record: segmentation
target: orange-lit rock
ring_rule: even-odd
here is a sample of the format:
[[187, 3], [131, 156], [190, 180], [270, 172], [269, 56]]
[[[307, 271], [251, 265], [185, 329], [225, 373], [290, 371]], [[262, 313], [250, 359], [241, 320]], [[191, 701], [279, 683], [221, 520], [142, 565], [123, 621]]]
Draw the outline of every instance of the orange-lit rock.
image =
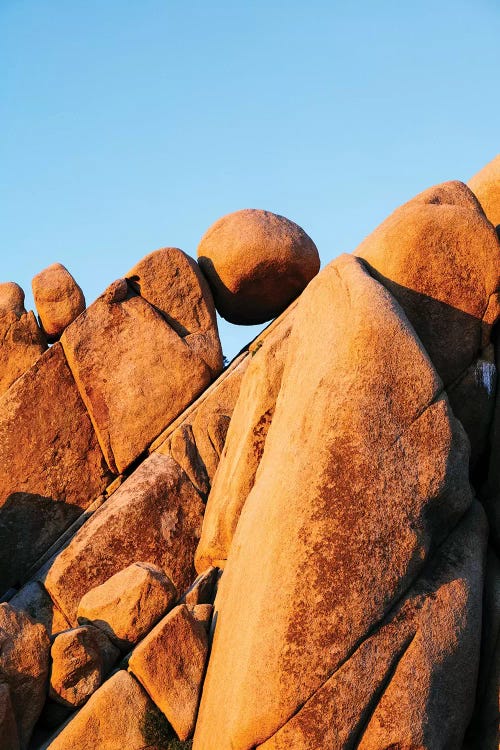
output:
[[180, 605], [171, 611], [146, 637], [135, 649], [129, 661], [129, 669], [138, 679], [156, 704], [167, 718], [180, 739], [185, 740], [191, 736], [195, 722], [208, 648], [208, 641], [205, 627], [193, 617], [185, 605]]
[[90, 623], [101, 629], [120, 648], [126, 650], [142, 638], [172, 605], [177, 598], [177, 590], [168, 576], [159, 568], [151, 564], [138, 562], [116, 573], [105, 582], [87, 592], [82, 598], [78, 606], [77, 619], [82, 624]]
[[122, 670], [115, 674], [99, 688], [56, 738], [49, 744], [49, 750], [90, 750], [90, 748], [116, 750], [156, 750], [165, 745], [169, 737], [169, 729], [166, 721], [142, 688], [130, 674]]
[[201, 358], [205, 361], [214, 377], [220, 373], [223, 363], [214, 304], [210, 289], [196, 261], [176, 247], [166, 247], [148, 254], [125, 275], [135, 290], [146, 300], [163, 313], [170, 325]]
[[468, 184], [470, 188], [478, 198], [488, 218], [495, 226], [500, 225], [500, 155], [498, 155], [470, 179]]
[[8, 685], [14, 714], [16, 721], [20, 746], [22, 750], [27, 747], [33, 728], [41, 712], [46, 696], [49, 666], [49, 654], [50, 642], [43, 625], [34, 623], [24, 612], [19, 612], [3, 602], [0, 606], [0, 682]]
[[84, 594], [103, 583], [116, 573], [138, 560], [156, 565], [166, 572], [180, 592], [186, 590], [195, 577], [193, 562], [194, 552], [200, 536], [204, 505], [199, 495], [185, 474], [169, 456], [156, 454], [151, 455], [89, 520], [54, 561], [46, 577], [45, 585], [51, 596], [71, 622], [75, 624], [78, 605]]
[[488, 342], [491, 328], [500, 313], [500, 244], [494, 228], [485, 217], [476, 199], [463, 183], [451, 182], [427, 190], [399, 208], [376, 229], [356, 250], [356, 254], [365, 261], [375, 277], [384, 284], [399, 302], [425, 347], [445, 385], [452, 383], [473, 361]]
[[[363, 641], [344, 664], [325, 681], [298, 712], [291, 717], [271, 738], [258, 747], [264, 750], [316, 750], [321, 747], [339, 750], [354, 746], [372, 750], [390, 747], [412, 748], [459, 747], [472, 710], [474, 691], [470, 690], [477, 668], [481, 612], [481, 592], [486, 531], [483, 511], [477, 505], [465, 517], [433, 559], [429, 568], [376, 632]], [[459, 711], [449, 711], [450, 706], [460, 707]]]
[[36, 321], [33, 312], [26, 312], [24, 305], [24, 291], [14, 282], [0, 283], [0, 396], [11, 386], [13, 382], [28, 370], [36, 361], [47, 347], [45, 338]]
[[54, 263], [36, 275], [32, 281], [32, 287], [35, 303], [43, 329], [50, 340], [56, 340], [63, 332], [85, 309], [85, 299], [82, 291], [69, 271], [61, 263]]
[[145, 300], [129, 292], [125, 280], [118, 280], [66, 330], [61, 339], [68, 362], [95, 427], [97, 434], [110, 468], [120, 472], [127, 468], [180, 412], [210, 383], [211, 375], [208, 366], [168, 324], [164, 318]]
[[271, 333], [255, 343], [250, 354], [250, 361], [244, 376], [229, 428], [222, 460], [211, 490], [203, 523], [201, 540], [196, 553], [196, 567], [199, 572], [212, 565], [223, 567], [225, 563], [240, 514], [247, 496], [253, 486], [257, 469], [263, 453], [267, 434], [272, 418], [280, 386], [289, 337], [293, 321], [293, 312], [285, 316]]
[[198, 261], [210, 284], [218, 312], [230, 322], [241, 324], [254, 324], [264, 322], [280, 314], [302, 291], [319, 270], [320, 262], [317, 249], [313, 241], [298, 225], [284, 217], [262, 210], [246, 209], [226, 215], [214, 223], [203, 236], [198, 247]]
[[93, 632], [95, 629], [81, 627], [65, 631], [56, 636], [51, 648], [52, 665], [50, 681], [50, 694], [53, 699], [67, 706], [78, 707], [84, 704], [101, 684], [103, 677], [103, 659]]
[[98, 441], [67, 364], [60, 344], [56, 344], [0, 398], [0, 540], [0, 589], [4, 590], [13, 584], [23, 582], [28, 569], [78, 515], [102, 492], [110, 478]]
[[[296, 306], [289, 346], [279, 396], [254, 485], [243, 508], [216, 598], [217, 623], [194, 740], [195, 750], [245, 750], [269, 739], [347, 659], [409, 588], [435, 550], [444, 541], [471, 504], [472, 495], [468, 480], [468, 441], [442, 393], [442, 383], [403, 312], [385, 288], [369, 276], [358, 259], [344, 255], [329, 266], [307, 287]], [[463, 688], [474, 693], [474, 664]], [[462, 707], [450, 701], [450, 711], [460, 711]]]

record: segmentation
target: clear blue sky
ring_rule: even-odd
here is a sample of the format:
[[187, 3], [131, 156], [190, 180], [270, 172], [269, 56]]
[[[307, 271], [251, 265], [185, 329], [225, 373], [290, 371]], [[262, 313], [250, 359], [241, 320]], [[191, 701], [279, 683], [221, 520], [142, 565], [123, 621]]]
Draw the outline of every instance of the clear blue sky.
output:
[[[287, 216], [303, 226], [317, 244], [324, 264], [343, 251], [350, 251], [396, 206], [431, 184], [450, 179], [467, 179], [500, 151], [500, 3], [496, 0], [322, 2], [203, 0], [0, 0], [0, 174], [1, 280], [15, 280], [25, 288], [29, 306], [31, 277], [50, 263], [60, 260], [74, 275], [90, 301], [145, 254], [163, 245], [177, 245], [194, 256], [201, 235], [220, 215], [245, 207], [264, 208]], [[230, 357], [254, 334], [250, 328], [221, 325], [224, 352]]]

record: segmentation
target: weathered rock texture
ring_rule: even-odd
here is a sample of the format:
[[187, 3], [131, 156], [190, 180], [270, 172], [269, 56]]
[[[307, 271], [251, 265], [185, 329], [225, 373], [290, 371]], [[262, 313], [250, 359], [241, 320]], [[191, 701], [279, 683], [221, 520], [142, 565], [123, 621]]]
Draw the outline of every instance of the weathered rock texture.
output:
[[168, 739], [168, 727], [158, 710], [134, 678], [123, 670], [118, 672], [99, 689], [49, 746], [50, 750], [89, 750], [89, 748], [105, 748], [111, 750], [155, 750], [161, 747], [163, 740]]
[[199, 572], [212, 565], [224, 567], [242, 507], [255, 481], [255, 475], [260, 462], [280, 387], [288, 341], [293, 321], [293, 312], [289, 311], [271, 331], [252, 346], [250, 362], [245, 372], [227, 436], [222, 463], [214, 481], [203, 524], [202, 535], [196, 554], [196, 567]]
[[181, 740], [185, 740], [191, 736], [194, 728], [208, 648], [208, 640], [205, 627], [192, 616], [186, 605], [180, 605], [173, 610], [157, 625], [134, 651], [129, 662], [129, 668], [164, 714]]
[[[217, 597], [218, 618], [193, 747], [222, 750], [254, 747], [274, 735], [344, 662], [380, 623], [422, 570], [424, 564], [452, 530], [473, 501], [467, 477], [468, 441], [442, 393], [442, 383], [400, 307], [386, 290], [365, 272], [360, 262], [343, 255], [310, 284], [296, 308], [288, 347], [295, 355], [286, 359], [281, 387], [256, 480], [244, 506]], [[473, 694], [477, 658], [470, 661], [468, 691]], [[452, 700], [450, 711], [467, 715], [468, 706]], [[479, 628], [474, 629], [476, 653], [479, 643]], [[398, 725], [402, 728], [407, 718], [401, 712]]]
[[93, 428], [67, 364], [60, 344], [56, 344], [0, 398], [0, 539], [0, 589], [4, 590], [13, 584], [22, 582], [27, 570], [61, 533], [104, 488], [109, 481], [109, 475]]
[[0, 396], [27, 370], [33, 365], [47, 347], [44, 335], [40, 329], [32, 312], [26, 312], [24, 305], [24, 292], [18, 285], [12, 282], [0, 283]]
[[202, 358], [197, 355], [152, 306], [140, 297], [129, 292], [127, 282], [117, 282], [66, 330], [61, 340], [68, 361], [94, 425], [109, 467], [114, 471], [121, 472], [133, 462], [174, 418], [210, 383], [211, 373]]
[[177, 598], [177, 590], [167, 575], [159, 568], [151, 564], [138, 562], [116, 573], [102, 584], [88, 591], [81, 599], [78, 607], [77, 616], [78, 621], [83, 624], [90, 623], [101, 629], [120, 648], [127, 650], [141, 639], [173, 604]]
[[32, 281], [32, 287], [35, 303], [44, 332], [51, 341], [56, 340], [62, 333], [85, 309], [85, 299], [82, 291], [69, 271], [61, 263], [54, 263], [35, 276]]
[[80, 707], [101, 684], [104, 672], [102, 656], [92, 628], [82, 627], [61, 632], [55, 639], [51, 649], [52, 667], [50, 681], [50, 694], [52, 698], [64, 705], [75, 707]]
[[207, 364], [213, 376], [217, 376], [223, 368], [222, 351], [218, 335], [215, 309], [210, 289], [196, 261], [177, 248], [168, 247], [156, 251], [146, 256], [127, 273], [126, 277], [134, 289], [146, 300], [162, 313], [171, 327]]
[[468, 181], [469, 186], [479, 200], [489, 220], [496, 226], [500, 225], [500, 154], [489, 163]]
[[68, 546], [59, 555], [48, 572], [45, 583], [47, 590], [71, 622], [75, 623], [79, 602], [86, 593], [136, 561], [152, 563], [166, 572], [180, 592], [187, 589], [195, 577], [193, 562], [194, 552], [200, 536], [204, 505], [199, 495], [185, 474], [170, 456], [153, 453], [94, 515], [75, 536]]
[[280, 314], [303, 290], [308, 283], [318, 272], [320, 265], [318, 252], [313, 241], [299, 226], [284, 217], [263, 210], [247, 209], [224, 216], [212, 225], [201, 240], [198, 249], [198, 261], [212, 288], [217, 309], [222, 316], [233, 323], [252, 324], [264, 322]]
[[[19, 743], [21, 748], [27, 747], [33, 728], [41, 712], [46, 696], [49, 666], [49, 654], [50, 642], [44, 627], [40, 624], [34, 623], [25, 613], [17, 611], [4, 602], [0, 607], [0, 684], [4, 683], [8, 686], [14, 715], [16, 721]], [[7, 699], [4, 694], [5, 723], [9, 724]], [[11, 736], [13, 731], [9, 729]]]

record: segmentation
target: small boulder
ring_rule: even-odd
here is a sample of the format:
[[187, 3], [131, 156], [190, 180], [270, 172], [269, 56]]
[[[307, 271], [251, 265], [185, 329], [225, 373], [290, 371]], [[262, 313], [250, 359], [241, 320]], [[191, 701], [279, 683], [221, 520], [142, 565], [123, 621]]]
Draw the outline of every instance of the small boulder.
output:
[[12, 608], [9, 604], [3, 602], [0, 606], [0, 682], [8, 685], [19, 737], [20, 747], [26, 749], [34, 726], [39, 717], [45, 701], [49, 667], [49, 656], [50, 642], [44, 626], [33, 622], [29, 616]]
[[69, 271], [61, 263], [54, 263], [35, 276], [32, 281], [32, 287], [34, 299], [42, 326], [49, 340], [53, 341], [58, 339], [63, 332], [85, 309], [85, 299], [82, 291]]
[[120, 651], [110, 640], [102, 630], [92, 625], [88, 625], [63, 631], [54, 640], [51, 651], [52, 661], [52, 671], [50, 681], [50, 696], [58, 703], [66, 707], [73, 708], [81, 706], [101, 684], [120, 656]]
[[197, 604], [199, 605], [190, 606], [188, 607], [191, 614], [195, 620], [203, 625], [207, 631], [208, 631], [212, 618], [213, 610], [214, 608], [212, 604]]
[[61, 632], [55, 639], [51, 648], [52, 664], [52, 669], [50, 681], [50, 695], [54, 700], [67, 706], [78, 707], [84, 704], [102, 683], [103, 673], [103, 659], [93, 632], [95, 629], [82, 627]]
[[0, 316], [7, 312], [13, 312], [20, 316], [25, 312], [24, 302], [25, 296], [23, 289], [16, 282], [5, 282], [0, 284]]
[[154, 749], [167, 746], [172, 734], [167, 722], [141, 687], [132, 676], [122, 669], [115, 674], [99, 688], [85, 705], [65, 727], [50, 744], [48, 750], [88, 750], [92, 748], [135, 750]]
[[301, 227], [284, 217], [263, 210], [245, 209], [224, 216], [209, 228], [201, 240], [198, 249], [198, 261], [210, 284], [217, 309], [222, 316], [231, 322], [239, 324], [259, 324], [277, 316], [300, 294], [308, 283], [319, 271], [320, 261], [317, 249], [314, 243]]
[[180, 605], [170, 612], [135, 649], [129, 661], [129, 669], [135, 675], [164, 714], [181, 740], [185, 740], [190, 737], [194, 729], [208, 649], [208, 641], [205, 627], [193, 617], [185, 605]]
[[500, 225], [500, 153], [490, 162], [486, 165], [475, 175], [470, 180], [468, 184], [480, 202], [486, 215], [493, 225], [497, 226]]
[[119, 648], [126, 650], [142, 638], [178, 598], [176, 588], [168, 576], [159, 568], [151, 564], [138, 562], [131, 565], [115, 574], [104, 583], [85, 594], [79, 604], [77, 616], [80, 624], [91, 623], [103, 630]]

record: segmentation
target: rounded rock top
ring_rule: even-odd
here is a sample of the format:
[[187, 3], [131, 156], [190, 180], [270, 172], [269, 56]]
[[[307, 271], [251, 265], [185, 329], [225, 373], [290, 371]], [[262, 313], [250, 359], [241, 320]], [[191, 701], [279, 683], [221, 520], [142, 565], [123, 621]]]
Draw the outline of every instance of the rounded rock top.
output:
[[198, 261], [211, 287], [216, 307], [221, 316], [232, 323], [249, 325], [263, 323], [279, 315], [304, 289], [319, 270], [321, 261], [315, 244], [302, 228], [287, 218], [264, 210], [254, 209], [243, 209], [222, 217], [211, 226], [202, 238], [198, 247]]
[[85, 299], [82, 291], [69, 271], [61, 263], [54, 263], [36, 275], [32, 281], [33, 295], [41, 324], [49, 340], [57, 340], [63, 332], [85, 309]]

